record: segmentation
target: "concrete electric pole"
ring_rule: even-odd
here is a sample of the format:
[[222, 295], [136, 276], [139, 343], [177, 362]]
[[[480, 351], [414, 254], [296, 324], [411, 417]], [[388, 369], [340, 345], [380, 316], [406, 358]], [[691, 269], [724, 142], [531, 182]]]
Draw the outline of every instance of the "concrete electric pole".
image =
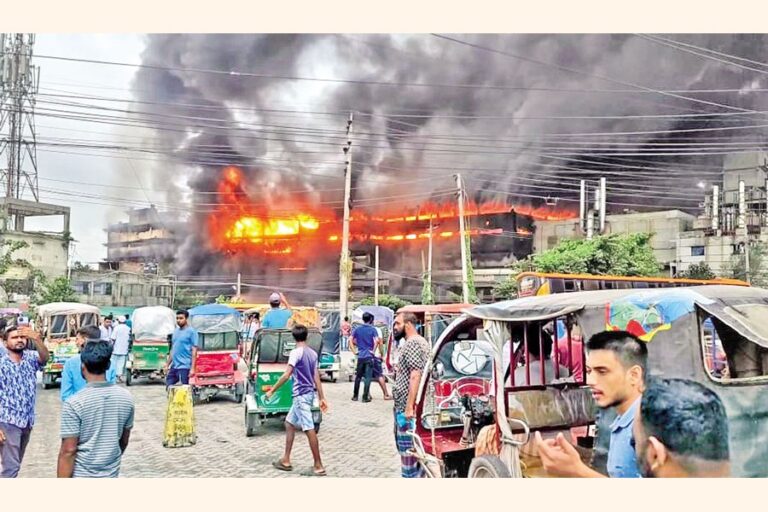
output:
[[467, 258], [466, 235], [464, 209], [464, 191], [463, 182], [459, 173], [455, 175], [458, 192], [458, 210], [459, 216], [460, 242], [462, 265], [461, 269], [462, 273], [462, 299], [465, 304], [469, 303], [468, 263]]
[[348, 316], [348, 301], [350, 270], [351, 263], [349, 249], [349, 234], [351, 185], [352, 159], [352, 139], [351, 141], [353, 118], [353, 114], [350, 112], [347, 124], [347, 144], [343, 149], [345, 156], [345, 178], [343, 212], [343, 221], [342, 244], [340, 258], [339, 274], [340, 278], [340, 314], [341, 318]]

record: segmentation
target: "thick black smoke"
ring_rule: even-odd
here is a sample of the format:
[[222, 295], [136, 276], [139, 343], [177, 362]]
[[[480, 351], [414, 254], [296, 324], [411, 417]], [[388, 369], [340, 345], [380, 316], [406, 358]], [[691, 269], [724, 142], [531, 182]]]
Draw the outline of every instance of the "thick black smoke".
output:
[[[340, 210], [346, 112], [355, 111], [353, 146], [355, 205], [365, 207], [377, 205], [415, 207], [433, 194], [434, 200], [447, 200], [453, 173], [462, 172], [472, 196], [538, 204], [550, 194], [572, 208], [577, 177], [606, 175], [610, 189], [609, 208], [615, 210], [651, 205], [693, 210], [698, 204], [688, 196], [699, 181], [713, 180], [722, 160], [723, 149], [748, 150], [765, 145], [764, 129], [733, 130], [729, 128], [763, 124], [764, 114], [718, 116], [743, 109], [761, 112], [767, 110], [766, 94], [754, 90], [766, 87], [766, 73], [742, 69], [632, 35], [507, 35], [455, 36], [498, 53], [424, 35], [330, 35], [151, 35], [141, 61], [164, 69], [142, 68], [135, 77], [135, 95], [156, 114], [158, 145], [171, 149], [174, 164], [158, 175], [164, 186], [179, 174], [188, 175], [199, 226], [216, 198], [215, 192], [223, 165], [240, 165], [248, 175], [255, 196], [277, 210], [294, 193]], [[664, 37], [757, 61], [764, 60], [767, 35], [670, 35]], [[210, 256], [202, 229], [195, 229], [178, 253], [183, 273], [221, 273], [220, 262]], [[632, 84], [694, 98], [711, 104], [635, 89]], [[301, 81], [285, 77], [341, 78], [350, 82]], [[509, 54], [570, 68], [572, 72], [515, 58]], [[627, 117], [708, 114], [700, 117]], [[400, 86], [364, 84], [360, 82], [397, 82]], [[703, 89], [727, 89], [741, 92], [699, 92]], [[218, 69], [226, 74], [199, 72]], [[609, 135], [567, 136], [588, 133]], [[621, 147], [621, 155], [608, 154]], [[236, 72], [263, 76], [238, 76]]]

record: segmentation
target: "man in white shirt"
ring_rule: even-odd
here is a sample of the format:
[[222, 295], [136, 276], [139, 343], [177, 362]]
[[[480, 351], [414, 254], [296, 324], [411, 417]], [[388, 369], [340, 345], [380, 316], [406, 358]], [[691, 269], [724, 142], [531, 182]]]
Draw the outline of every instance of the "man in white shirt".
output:
[[102, 325], [98, 328], [100, 328], [100, 339], [111, 343], [112, 339], [113, 329], [112, 322], [113, 318], [111, 314], [103, 318]]
[[111, 363], [117, 375], [118, 382], [123, 382], [126, 362], [130, 346], [130, 338], [131, 330], [126, 324], [126, 319], [123, 315], [118, 318], [118, 323], [112, 331], [111, 339], [113, 346], [113, 350], [111, 358]]

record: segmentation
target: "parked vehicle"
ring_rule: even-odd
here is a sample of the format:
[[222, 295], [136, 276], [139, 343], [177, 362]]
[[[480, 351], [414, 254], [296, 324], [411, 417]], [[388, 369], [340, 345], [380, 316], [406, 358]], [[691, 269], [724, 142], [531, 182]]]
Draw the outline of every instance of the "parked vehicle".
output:
[[169, 353], [171, 337], [176, 327], [175, 312], [170, 308], [163, 306], [140, 307], [133, 312], [132, 320], [133, 324], [130, 350], [125, 369], [125, 382], [127, 386], [131, 386], [135, 378], [146, 377], [151, 380], [165, 380], [165, 368]]
[[[768, 332], [764, 319], [768, 317], [768, 291], [741, 286], [711, 285], [697, 287], [648, 290], [607, 290], [531, 297], [470, 308], [449, 326], [435, 345], [419, 388], [416, 405], [417, 421], [413, 451], [430, 477], [528, 477], [545, 476], [531, 433], [540, 430], [545, 437], [562, 433], [571, 438], [585, 462], [605, 474], [611, 423], [616, 415], [607, 409], [599, 414], [583, 375], [577, 378], [572, 365], [573, 357], [560, 358], [557, 350], [552, 350], [553, 368], [567, 367], [566, 375], [546, 375], [547, 364], [535, 379], [524, 363], [529, 360], [529, 344], [540, 342], [544, 330], [552, 333], [554, 346], [577, 350], [571, 332], [578, 327], [585, 339], [604, 330], [627, 330], [649, 344], [649, 372], [651, 376], [692, 379], [717, 392], [725, 405], [730, 425], [731, 468], [734, 477], [768, 477], [768, 450], [760, 441], [768, 436]], [[506, 343], [509, 351], [511, 383], [495, 376], [504, 374], [502, 351]], [[710, 356], [712, 340], [723, 349], [725, 360], [716, 364]], [[555, 326], [558, 322], [565, 326], [565, 338]], [[531, 340], [529, 327], [538, 332]]]
[[[249, 355], [247, 377], [245, 408], [245, 434], [250, 437], [258, 434], [268, 419], [285, 419], [292, 405], [292, 379], [279, 388], [269, 400], [266, 396], [268, 389], [275, 385], [286, 369], [290, 353], [296, 345], [290, 329], [265, 329], [258, 332]], [[307, 344], [318, 353], [322, 346], [322, 337], [318, 328], [309, 328]], [[313, 407], [313, 417], [316, 431], [318, 431], [322, 420], [322, 414], [317, 401]]]
[[240, 349], [241, 317], [237, 310], [217, 303], [195, 307], [189, 310], [189, 324], [198, 332], [198, 345], [189, 382], [191, 386], [194, 404], [198, 404], [222, 393], [228, 394], [238, 403], [242, 402], [244, 394], [244, 376], [238, 368]]
[[327, 310], [325, 311], [320, 311], [321, 319], [322, 347], [319, 357], [319, 369], [321, 377], [325, 377], [332, 382], [337, 381], [341, 366], [340, 351], [341, 329], [341, 318], [338, 310]]
[[77, 330], [81, 327], [88, 325], [99, 325], [100, 319], [99, 308], [87, 304], [62, 302], [40, 305], [37, 310], [37, 327], [51, 355], [43, 370], [43, 387], [47, 389], [55, 385], [57, 381], [60, 381], [64, 363], [71, 357], [78, 354], [78, 348], [75, 342]]

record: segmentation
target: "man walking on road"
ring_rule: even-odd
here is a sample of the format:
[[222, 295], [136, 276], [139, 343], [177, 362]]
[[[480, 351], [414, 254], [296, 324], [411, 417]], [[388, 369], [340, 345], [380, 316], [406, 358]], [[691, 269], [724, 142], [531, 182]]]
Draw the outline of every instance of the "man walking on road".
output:
[[198, 333], [188, 324], [189, 312], [186, 310], [179, 310], [176, 314], [177, 327], [172, 336], [172, 342], [170, 360], [170, 366], [167, 373], [166, 382], [167, 386], [179, 384], [188, 385], [190, 373], [194, 368], [194, 361], [197, 349], [198, 341]]
[[359, 391], [361, 380], [364, 380], [364, 385], [362, 402], [371, 402], [370, 391], [370, 386], [373, 372], [374, 356], [374, 351], [378, 344], [379, 336], [376, 329], [373, 325], [374, 317], [370, 312], [363, 313], [363, 325], [357, 327], [352, 333], [350, 340], [350, 344], [352, 348], [357, 350], [357, 364], [354, 385], [352, 400], [357, 402], [359, 395]]
[[[14, 478], [18, 475], [35, 420], [35, 407], [37, 384], [36, 372], [42, 369], [48, 360], [49, 353], [38, 333], [29, 328], [12, 325], [4, 328], [3, 335], [5, 350], [0, 352], [0, 478]], [[36, 350], [25, 350], [29, 339], [33, 339]]]
[[112, 349], [106, 341], [90, 341], [84, 347], [81, 354], [83, 375], [88, 383], [86, 388], [63, 404], [61, 414], [61, 446], [58, 458], [57, 476], [61, 478], [82, 477], [118, 477], [122, 455], [127, 447], [134, 419], [134, 402], [130, 393], [125, 389], [107, 381], [106, 373], [110, 363]]
[[112, 343], [113, 326], [112, 323], [113, 318], [111, 314], [104, 317], [102, 323], [100, 327], [100, 339], [107, 342]]
[[406, 338], [400, 349], [394, 392], [395, 437], [397, 448], [401, 458], [401, 473], [404, 478], [419, 478], [424, 476], [424, 471], [414, 456], [410, 455], [408, 451], [413, 448], [413, 440], [409, 434], [415, 432], [415, 413], [414, 409], [419, 383], [428, 361], [431, 346], [423, 337], [419, 336], [416, 327], [419, 319], [412, 313], [401, 313], [396, 316], [394, 327], [394, 338], [399, 339]]
[[312, 412], [312, 408], [316, 393], [319, 399], [320, 407], [323, 412], [327, 411], [327, 404], [318, 370], [318, 355], [306, 342], [308, 335], [308, 329], [302, 325], [295, 325], [292, 330], [293, 337], [296, 342], [296, 346], [289, 355], [288, 368], [275, 384], [266, 392], [266, 397], [269, 401], [275, 392], [293, 376], [292, 405], [285, 421], [286, 431], [286, 442], [284, 456], [272, 463], [274, 467], [282, 471], [293, 471], [290, 458], [296, 430], [300, 430], [306, 433], [314, 461], [313, 468], [301, 473], [305, 476], [326, 476], [326, 472], [321, 460], [318, 437], [315, 428]]
[[[68, 359], [65, 363], [62, 372], [61, 388], [60, 393], [62, 403], [63, 402], [86, 387], [87, 383], [82, 373], [82, 363], [80, 353]], [[77, 332], [76, 343], [80, 352], [82, 352], [84, 345], [90, 341], [99, 341], [100, 333], [99, 327], [95, 325], [89, 325], [80, 328]], [[112, 364], [107, 371], [106, 376], [107, 381], [114, 383], [116, 380], [116, 372]]]
[[113, 344], [112, 360], [112, 367], [116, 373], [118, 382], [123, 382], [126, 363], [130, 347], [130, 339], [131, 331], [126, 322], [125, 317], [121, 316], [118, 319], [118, 324], [114, 327], [111, 339]]

